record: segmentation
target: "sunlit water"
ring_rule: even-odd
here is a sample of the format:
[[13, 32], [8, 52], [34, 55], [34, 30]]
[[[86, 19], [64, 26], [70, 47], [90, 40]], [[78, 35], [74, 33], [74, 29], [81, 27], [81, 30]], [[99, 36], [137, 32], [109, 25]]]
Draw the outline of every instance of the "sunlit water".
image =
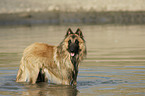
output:
[[77, 81], [78, 83], [76, 87], [72, 86], [67, 86], [57, 85], [45, 83], [40, 83], [32, 85], [25, 83], [17, 83], [15, 82], [20, 60], [23, 52], [24, 48], [31, 44], [35, 42], [42, 42], [54, 45], [58, 45], [62, 40], [69, 26], [35, 26], [29, 27], [25, 26], [9, 27], [0, 27], [0, 95], [3, 96], [20, 96], [18, 95], [25, 96], [145, 96], [145, 25], [121, 26], [106, 25], [102, 26], [98, 25], [93, 25], [89, 26], [85, 25], [86, 26], [70, 26], [74, 31], [79, 27], [82, 29], [86, 42], [87, 46], [88, 54], [86, 59], [81, 63], [79, 71], [78, 79]]

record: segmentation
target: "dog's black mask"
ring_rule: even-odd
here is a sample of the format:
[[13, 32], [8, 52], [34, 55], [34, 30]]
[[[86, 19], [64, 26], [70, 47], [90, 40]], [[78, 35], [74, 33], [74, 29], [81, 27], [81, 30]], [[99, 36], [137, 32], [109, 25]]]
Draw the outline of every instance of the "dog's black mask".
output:
[[79, 42], [76, 38], [76, 40], [71, 39], [73, 40], [70, 39], [68, 42], [68, 50], [72, 58], [73, 57], [77, 55], [75, 54], [79, 54]]

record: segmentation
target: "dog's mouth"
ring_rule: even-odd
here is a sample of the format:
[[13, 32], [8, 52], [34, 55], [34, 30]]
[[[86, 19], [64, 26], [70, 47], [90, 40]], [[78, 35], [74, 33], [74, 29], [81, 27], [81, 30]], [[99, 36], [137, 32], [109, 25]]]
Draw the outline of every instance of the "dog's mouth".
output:
[[70, 54], [73, 58], [75, 55], [75, 53], [70, 53]]

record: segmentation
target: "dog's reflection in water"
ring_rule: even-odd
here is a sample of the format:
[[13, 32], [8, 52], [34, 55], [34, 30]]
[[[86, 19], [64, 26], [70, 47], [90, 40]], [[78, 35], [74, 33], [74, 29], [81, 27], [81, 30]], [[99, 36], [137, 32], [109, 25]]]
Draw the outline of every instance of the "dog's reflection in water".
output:
[[26, 91], [23, 91], [22, 96], [77, 96], [78, 91], [75, 86], [63, 85], [59, 85], [49, 84], [45, 82], [41, 82], [43, 83], [34, 84], [30, 85], [31, 84], [24, 84]]

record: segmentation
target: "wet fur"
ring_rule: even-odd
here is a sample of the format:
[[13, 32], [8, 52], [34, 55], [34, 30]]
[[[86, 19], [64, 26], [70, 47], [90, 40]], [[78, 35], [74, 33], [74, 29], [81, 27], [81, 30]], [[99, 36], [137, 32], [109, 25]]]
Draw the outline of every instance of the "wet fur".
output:
[[[27, 47], [24, 51], [23, 55], [16, 79], [16, 82], [30, 82], [28, 83], [34, 84], [38, 82], [43, 82], [47, 81], [51, 83], [61, 84], [66, 85], [75, 85], [77, 84], [76, 79], [77, 81], [78, 67], [80, 62], [86, 55], [86, 47], [84, 38], [80, 29], [77, 29], [77, 30], [74, 34], [70, 28], [69, 28], [66, 35], [65, 36], [64, 40], [58, 45], [60, 46], [53, 46], [43, 43], [35, 43]], [[71, 45], [78, 46], [76, 50], [75, 47], [71, 47], [75, 49], [74, 50], [70, 50], [71, 49], [68, 42], [69, 42], [70, 39], [73, 44]], [[75, 53], [75, 57], [70, 55], [72, 51], [76, 52]], [[78, 39], [79, 43], [75, 44], [76, 39], [77, 41]], [[79, 46], [79, 51], [78, 49]]]

